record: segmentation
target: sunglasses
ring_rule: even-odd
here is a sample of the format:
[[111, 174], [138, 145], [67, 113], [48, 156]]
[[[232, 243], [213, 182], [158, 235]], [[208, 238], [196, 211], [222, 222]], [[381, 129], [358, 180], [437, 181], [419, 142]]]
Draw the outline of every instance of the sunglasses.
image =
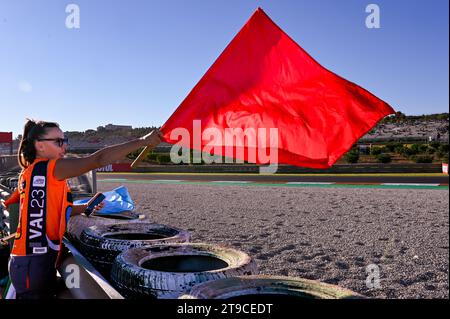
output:
[[69, 141], [68, 142], [68, 138], [53, 138], [51, 139], [38, 139], [38, 141], [54, 141], [57, 146], [61, 147], [65, 144], [68, 145]]

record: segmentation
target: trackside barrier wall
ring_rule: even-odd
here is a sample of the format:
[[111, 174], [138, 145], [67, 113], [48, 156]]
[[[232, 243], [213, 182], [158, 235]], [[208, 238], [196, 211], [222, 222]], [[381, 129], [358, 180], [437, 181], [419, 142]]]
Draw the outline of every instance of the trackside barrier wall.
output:
[[[328, 169], [312, 169], [280, 164], [276, 172], [280, 174], [286, 173], [323, 174], [339, 174], [368, 173], [442, 173], [442, 169], [441, 164], [361, 164], [335, 165]], [[170, 164], [166, 165], [153, 165], [145, 167], [136, 167], [132, 172], [151, 172], [156, 173], [160, 172], [183, 173], [259, 173], [259, 166], [255, 165], [239, 165], [241, 164], [221, 165], [173, 165]]]

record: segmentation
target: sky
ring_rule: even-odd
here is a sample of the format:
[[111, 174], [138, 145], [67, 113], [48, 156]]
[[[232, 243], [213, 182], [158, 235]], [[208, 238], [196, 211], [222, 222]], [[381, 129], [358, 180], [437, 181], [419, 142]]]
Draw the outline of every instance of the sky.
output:
[[[0, 0], [0, 131], [21, 134], [26, 117], [58, 122], [64, 131], [83, 131], [111, 123], [136, 127], [161, 126], [176, 109], [257, 8], [261, 7], [283, 30], [324, 67], [368, 90], [391, 105], [396, 110], [411, 115], [449, 112], [449, 0], [277, 0], [271, 1], [235, 0], [69, 0]], [[366, 19], [371, 13], [366, 12], [366, 7], [371, 3], [379, 5], [380, 28], [367, 28]], [[72, 3], [77, 5], [80, 11], [79, 28], [67, 28], [66, 20], [72, 11], [66, 13], [66, 6]]]

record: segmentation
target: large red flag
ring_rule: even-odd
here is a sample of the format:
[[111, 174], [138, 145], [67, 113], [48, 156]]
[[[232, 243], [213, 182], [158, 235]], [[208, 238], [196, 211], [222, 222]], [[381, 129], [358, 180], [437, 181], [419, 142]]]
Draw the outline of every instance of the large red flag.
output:
[[[252, 131], [253, 137], [256, 129], [267, 129], [267, 136], [258, 136], [266, 143], [267, 153], [273, 140], [273, 136], [269, 136], [269, 127], [278, 129], [277, 144], [278, 158], [276, 162], [314, 168], [329, 168], [382, 118], [395, 112], [389, 105], [361, 87], [338, 76], [320, 65], [269, 18], [259, 7], [249, 20], [230, 43], [161, 129], [166, 142], [205, 151], [205, 146], [213, 145], [218, 147], [207, 151], [219, 155], [226, 155], [223, 141], [227, 129], [239, 129]], [[244, 144], [235, 143], [233, 157], [253, 162], [266, 164], [259, 157], [253, 160], [248, 154], [256, 145], [245, 140]], [[180, 141], [179, 136], [170, 134], [177, 128], [185, 128], [190, 134], [191, 141]], [[211, 138], [211, 128], [221, 132], [222, 140]], [[201, 141], [194, 135], [203, 133]], [[245, 153], [239, 154], [239, 148], [243, 148]], [[200, 125], [194, 125], [194, 120], [199, 120]]]

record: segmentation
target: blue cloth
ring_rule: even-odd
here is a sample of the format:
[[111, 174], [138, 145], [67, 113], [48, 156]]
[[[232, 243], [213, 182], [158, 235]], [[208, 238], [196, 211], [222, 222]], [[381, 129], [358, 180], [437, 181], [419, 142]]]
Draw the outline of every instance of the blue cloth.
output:
[[[121, 186], [109, 192], [104, 192], [105, 198], [103, 202], [104, 206], [100, 211], [96, 211], [96, 214], [102, 214], [106, 215], [111, 214], [120, 213], [124, 211], [134, 211], [135, 205], [129, 193], [127, 187]], [[84, 199], [78, 200], [74, 202], [75, 205], [84, 204], [88, 202], [91, 198]]]

